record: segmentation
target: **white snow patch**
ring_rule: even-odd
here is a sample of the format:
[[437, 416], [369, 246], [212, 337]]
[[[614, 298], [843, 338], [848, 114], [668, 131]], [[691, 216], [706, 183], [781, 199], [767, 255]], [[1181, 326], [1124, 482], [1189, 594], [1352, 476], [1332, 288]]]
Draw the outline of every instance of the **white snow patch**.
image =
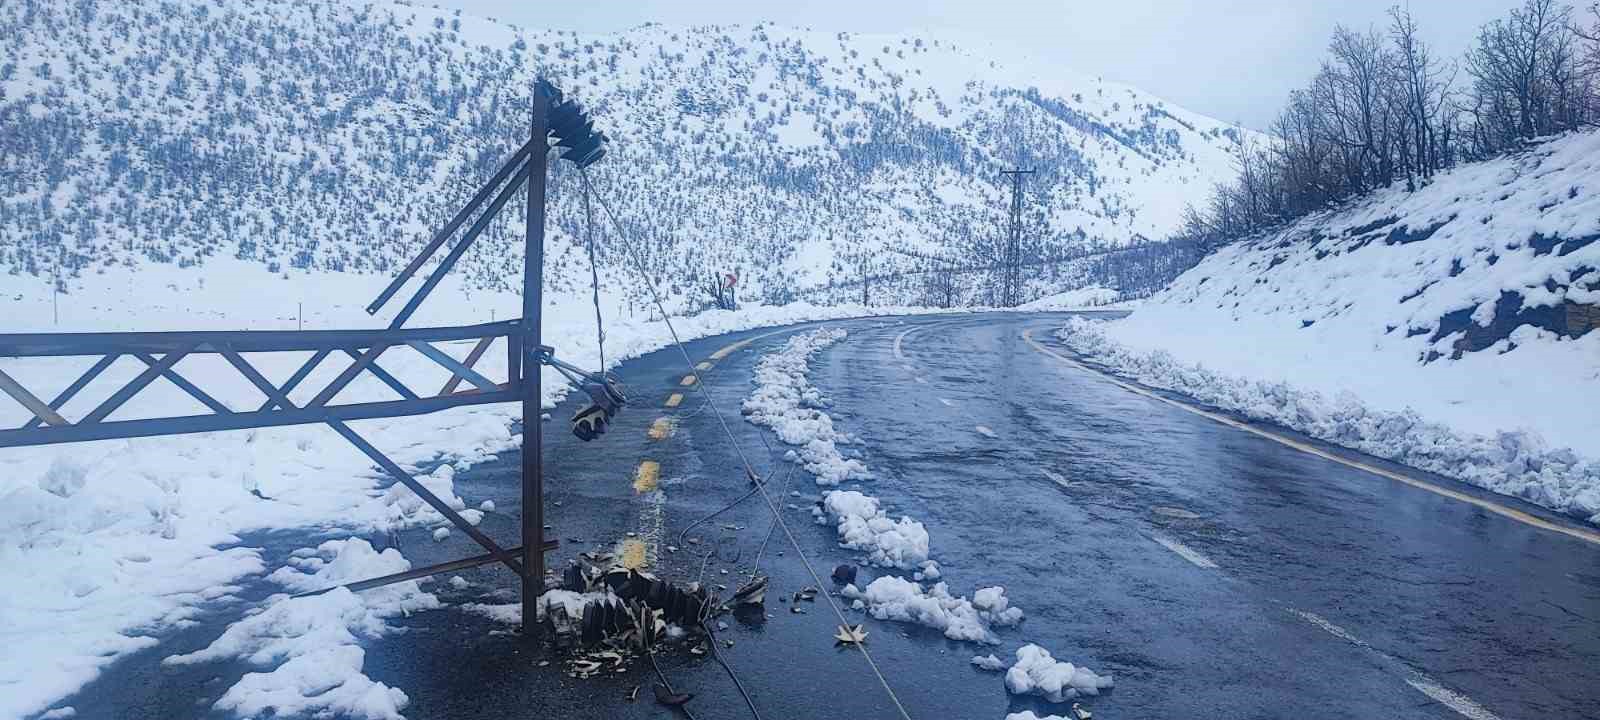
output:
[[875, 565], [910, 571], [919, 569], [926, 578], [930, 569], [938, 577], [938, 564], [924, 567], [929, 561], [929, 535], [922, 523], [904, 515], [897, 521], [890, 518], [881, 508], [878, 499], [853, 490], [825, 492], [819, 506], [813, 507], [813, 514], [819, 524], [825, 524], [831, 519], [835, 525], [842, 547], [866, 552], [868, 562]]
[[913, 623], [940, 630], [950, 639], [990, 644], [999, 643], [991, 627], [1015, 625], [1023, 620], [1023, 611], [1010, 607], [1001, 587], [986, 588], [974, 594], [983, 598], [981, 603], [950, 595], [946, 584], [941, 582], [926, 590], [919, 584], [894, 576], [883, 576], [874, 580], [863, 590], [852, 584], [845, 586], [840, 595], [861, 602], [861, 608], [877, 619]]
[[823, 328], [792, 337], [779, 349], [763, 356], [755, 368], [756, 389], [743, 404], [743, 412], [751, 423], [771, 428], [783, 442], [797, 448], [784, 455], [788, 459], [799, 463], [815, 476], [817, 485], [836, 485], [848, 479], [866, 479], [870, 477], [865, 465], [858, 460], [845, 458], [837, 446], [854, 442], [851, 437], [835, 428], [831, 418], [824, 410], [830, 402], [806, 379], [810, 361], [816, 354], [847, 337], [846, 331], [835, 328]]
[[1019, 695], [1039, 695], [1051, 702], [1059, 703], [1084, 695], [1097, 695], [1100, 690], [1112, 687], [1113, 679], [1108, 675], [1099, 675], [1085, 667], [1057, 660], [1044, 648], [1031, 643], [1016, 650], [1016, 663], [1006, 672], [1005, 681], [1008, 692]]
[[[386, 619], [440, 606], [438, 600], [411, 581], [378, 588], [359, 595], [341, 587], [319, 595], [300, 597], [274, 596], [260, 612], [233, 623], [207, 647], [192, 653], [166, 657], [166, 664], [192, 664], [237, 658], [264, 671], [247, 673], [214, 704], [214, 708], [246, 716], [333, 715], [371, 720], [395, 720], [408, 701], [402, 691], [371, 680], [361, 671], [364, 654], [360, 644], [395, 632]], [[291, 590], [315, 590], [348, 581], [408, 570], [411, 565], [393, 548], [378, 553], [363, 539], [325, 541], [314, 552], [325, 561], [314, 574], [291, 567], [281, 568], [268, 577]]]

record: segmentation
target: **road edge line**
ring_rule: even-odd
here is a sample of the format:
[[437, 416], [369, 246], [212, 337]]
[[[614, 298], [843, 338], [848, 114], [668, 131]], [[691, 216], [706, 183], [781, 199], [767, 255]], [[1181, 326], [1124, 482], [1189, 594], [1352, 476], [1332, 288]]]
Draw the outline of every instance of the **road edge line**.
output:
[[1293, 449], [1452, 499], [1469, 504], [1535, 528], [1557, 533], [1600, 546], [1600, 534], [1585, 529], [1563, 526], [1514, 508], [1484, 498], [1480, 498], [1417, 478], [1349, 458], [1345, 458], [1284, 435], [1167, 397], [1127, 382], [1077, 361], [1041, 344], [1032, 336], [1033, 328], [1026, 328], [1022, 333], [1022, 339], [1037, 351], [1100, 378], [1126, 390], [1230, 427], [1250, 433]]

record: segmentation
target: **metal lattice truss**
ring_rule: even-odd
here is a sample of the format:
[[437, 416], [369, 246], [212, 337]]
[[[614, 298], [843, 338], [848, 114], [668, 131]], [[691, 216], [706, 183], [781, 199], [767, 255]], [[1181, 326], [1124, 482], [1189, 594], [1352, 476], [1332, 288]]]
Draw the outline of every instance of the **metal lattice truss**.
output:
[[[0, 335], [0, 358], [95, 358], [93, 364], [49, 401], [0, 368], [0, 390], [32, 415], [18, 427], [0, 430], [0, 448], [318, 423], [326, 424], [372, 459], [384, 472], [405, 485], [484, 548], [487, 554], [439, 566], [351, 585], [355, 589], [498, 561], [522, 575], [521, 548], [503, 549], [347, 425], [345, 421], [422, 414], [459, 406], [516, 401], [522, 398], [523, 333], [520, 319], [465, 327], [371, 330], [41, 334]], [[262, 404], [246, 409], [231, 408], [179, 373], [176, 365], [186, 357], [219, 355], [266, 398]], [[171, 415], [114, 420], [109, 417], [150, 388], [158, 378], [163, 378], [211, 411], [205, 414]], [[379, 365], [380, 356], [395, 348], [409, 348], [449, 373], [449, 379], [437, 390], [423, 396]], [[138, 360], [146, 369], [114, 389], [97, 387], [104, 397], [82, 416], [68, 418], [61, 410], [124, 356]], [[249, 359], [259, 353], [312, 352], [283, 384], [274, 384]], [[365, 372], [401, 396], [398, 400], [339, 401], [340, 394]], [[507, 379], [498, 382], [487, 377], [476, 366], [494, 342], [503, 339], [507, 354]], [[298, 404], [289, 398], [321, 366], [343, 367], [309, 399]], [[436, 347], [437, 343], [477, 341], [461, 361]], [[533, 360], [553, 361], [550, 348], [542, 347]]]
[[[48, 401], [0, 367], [0, 391], [26, 410], [30, 418], [18, 427], [0, 430], [0, 448], [308, 424], [327, 424], [484, 548], [486, 554], [345, 585], [354, 591], [499, 561], [520, 576], [525, 621], [535, 617], [534, 602], [543, 589], [544, 554], [558, 545], [543, 534], [542, 434], [535, 419], [523, 434], [521, 548], [503, 549], [347, 425], [351, 420], [418, 415], [466, 405], [520, 401], [525, 419], [539, 417], [541, 366], [551, 365], [595, 402], [594, 411], [608, 420], [625, 400], [616, 384], [602, 374], [590, 373], [555, 358], [552, 349], [541, 344], [540, 324], [546, 179], [550, 141], [567, 150], [560, 156], [582, 169], [605, 155], [605, 134], [595, 130], [584, 108], [541, 80], [533, 91], [530, 137], [441, 229], [366, 310], [373, 315], [392, 298], [464, 227], [457, 242], [442, 256], [386, 329], [367, 330], [24, 334], [0, 334], [0, 358], [93, 358], [92, 365]], [[402, 327], [494, 218], [525, 186], [527, 207], [521, 319], [480, 325], [438, 328]], [[177, 371], [179, 361], [196, 356], [220, 357], [266, 398], [258, 407], [236, 408], [223, 403]], [[209, 413], [112, 419], [112, 415], [148, 389], [159, 377], [208, 409]], [[450, 373], [438, 392], [421, 395], [378, 364], [387, 351], [408, 348]], [[62, 410], [122, 358], [134, 359], [145, 368], [79, 416], [69, 417]], [[282, 384], [273, 384], [249, 357], [284, 352], [312, 353]], [[399, 399], [339, 401], [342, 393], [359, 377], [371, 375], [399, 395]], [[297, 404], [290, 398], [324, 363], [348, 362], [309, 399]], [[477, 367], [490, 346], [503, 337], [507, 351], [504, 381], [491, 380]], [[437, 343], [477, 341], [462, 361], [445, 353]], [[590, 428], [603, 433], [603, 423]]]

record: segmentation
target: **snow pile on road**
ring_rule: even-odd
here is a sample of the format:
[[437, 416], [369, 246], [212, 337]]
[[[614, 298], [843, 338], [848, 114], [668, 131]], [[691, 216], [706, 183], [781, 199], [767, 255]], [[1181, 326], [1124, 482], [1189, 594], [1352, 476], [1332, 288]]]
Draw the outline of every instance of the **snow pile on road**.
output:
[[1083, 332], [1081, 322], [1065, 338], [1075, 349], [1151, 385], [1178, 390], [1222, 407], [1293, 427], [1315, 437], [1452, 477], [1600, 523], [1600, 401], [1600, 304], [1600, 136], [1600, 131], [1561, 136], [1510, 156], [1454, 168], [1413, 193], [1393, 187], [1216, 251], [1126, 318], [1106, 323], [1101, 333]]
[[1024, 613], [1020, 608], [1010, 607], [1002, 587], [983, 588], [974, 594], [974, 601], [951, 595], [946, 584], [941, 582], [926, 590], [919, 584], [894, 576], [883, 576], [874, 580], [863, 590], [852, 584], [846, 585], [841, 592], [842, 596], [856, 601], [851, 607], [864, 610], [877, 619], [913, 623], [940, 630], [949, 639], [990, 644], [999, 643], [991, 628], [1016, 625], [1023, 620]]
[[[827, 491], [812, 512], [818, 524], [834, 523], [843, 547], [866, 552], [869, 564], [916, 572], [929, 562], [929, 534], [922, 523], [904, 515], [897, 521], [890, 518], [882, 509], [878, 499], [853, 490]], [[931, 567], [937, 577], [937, 564]]]
[[[205, 649], [164, 659], [164, 663], [179, 665], [238, 659], [263, 671], [247, 673], [217, 700], [213, 708], [247, 717], [305, 715], [350, 717], [365, 720], [395, 720], [409, 701], [403, 691], [369, 679], [362, 671], [364, 652], [360, 645], [395, 632], [386, 619], [441, 606], [434, 596], [422, 591], [413, 580], [356, 595], [343, 587], [309, 597], [274, 596], [260, 612], [233, 623]], [[292, 590], [303, 591], [408, 570], [411, 565], [394, 548], [378, 553], [363, 539], [325, 542], [313, 551], [297, 553], [297, 565], [315, 572], [293, 567], [281, 568], [268, 577]]]
[[852, 437], [834, 428], [831, 417], [823, 410], [830, 403], [807, 379], [810, 361], [817, 353], [846, 338], [846, 331], [835, 328], [823, 328], [791, 337], [779, 350], [764, 355], [756, 366], [754, 376], [756, 388], [743, 404], [743, 412], [751, 423], [772, 429], [784, 443], [798, 447], [784, 456], [792, 462], [798, 462], [815, 476], [817, 485], [835, 485], [850, 479], [866, 479], [870, 477], [865, 465], [858, 460], [845, 458], [837, 446], [852, 443]]
[[1031, 643], [1016, 650], [1016, 663], [1006, 672], [1005, 681], [1008, 692], [1018, 695], [1039, 695], [1051, 702], [1062, 702], [1084, 695], [1098, 695], [1099, 691], [1113, 686], [1113, 678], [1108, 675], [1099, 675], [1087, 668], [1055, 659], [1048, 650]]

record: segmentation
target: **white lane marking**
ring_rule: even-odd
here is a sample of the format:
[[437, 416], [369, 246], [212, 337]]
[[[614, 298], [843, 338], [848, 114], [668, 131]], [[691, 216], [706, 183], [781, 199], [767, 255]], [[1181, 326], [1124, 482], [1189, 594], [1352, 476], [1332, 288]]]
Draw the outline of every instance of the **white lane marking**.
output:
[[920, 326], [908, 329], [903, 331], [896, 336], [893, 342], [893, 354], [895, 358], [904, 362], [909, 360], [903, 351], [903, 341], [908, 335], [923, 328]]
[[1561, 525], [1494, 501], [1474, 496], [1363, 462], [1339, 456], [1295, 439], [1172, 399], [1131, 384], [1092, 368], [1042, 345], [1034, 339], [1030, 327], [1022, 333], [1023, 339], [1036, 350], [1067, 364], [1091, 374], [1126, 390], [1233, 428], [1253, 434], [1296, 450], [1472, 505], [1515, 521], [1591, 543], [1600, 545], [1600, 532]]
[[955, 403], [948, 399], [942, 397], [938, 397], [937, 400], [947, 406], [954, 407]]
[[1290, 613], [1336, 637], [1363, 648], [1372, 649], [1370, 645], [1356, 637], [1352, 633], [1316, 614], [1310, 612], [1289, 608]]
[[1406, 679], [1407, 684], [1440, 703], [1471, 720], [1500, 720], [1498, 716], [1470, 698], [1442, 686], [1426, 676], [1419, 674], [1414, 677]]
[[975, 428], [976, 432], [990, 438], [997, 438], [996, 433], [989, 427], [982, 425], [977, 425]]
[[1152, 513], [1166, 517], [1190, 520], [1199, 519], [1200, 515], [1191, 511], [1179, 508], [1164, 506], [1153, 506]]
[[1152, 535], [1151, 539], [1193, 564], [1203, 569], [1215, 569], [1219, 567], [1216, 563], [1197, 551], [1170, 538], [1160, 535]]
[[1437, 702], [1470, 720], [1501, 720], [1498, 716], [1469, 697], [1448, 688], [1403, 662], [1373, 647], [1347, 630], [1314, 613], [1288, 607], [1290, 613], [1336, 637], [1358, 647], [1371, 652], [1388, 662], [1405, 668], [1403, 680], [1410, 686]]

